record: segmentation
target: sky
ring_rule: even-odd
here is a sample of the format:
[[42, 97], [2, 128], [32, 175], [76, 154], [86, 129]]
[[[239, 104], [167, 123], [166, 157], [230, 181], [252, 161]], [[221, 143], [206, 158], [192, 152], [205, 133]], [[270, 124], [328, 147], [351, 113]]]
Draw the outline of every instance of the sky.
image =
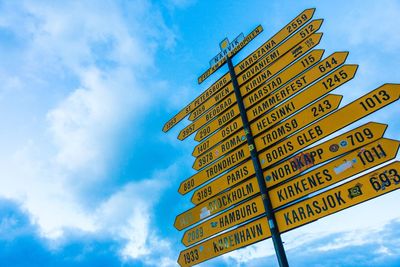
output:
[[[0, 266], [175, 266], [180, 251], [185, 248], [180, 242], [183, 233], [173, 227], [175, 216], [191, 207], [190, 194], [182, 196], [177, 192], [180, 182], [193, 174], [191, 152], [196, 143], [191, 137], [181, 142], [176, 138], [180, 130], [190, 122], [185, 119], [166, 134], [160, 130], [167, 121], [227, 71], [226, 65], [198, 86], [196, 78], [208, 68], [209, 60], [219, 52], [218, 43], [227, 36], [231, 41], [242, 32], [246, 35], [260, 23], [265, 31], [233, 58], [234, 65], [254, 50], [305, 9], [315, 7], [314, 19], [323, 18], [324, 22], [320, 30], [324, 34], [318, 48], [325, 49], [325, 57], [336, 51], [349, 51], [348, 64], [359, 64], [357, 75], [353, 80], [335, 90], [334, 94], [344, 94], [342, 106], [385, 83], [400, 83], [400, 35], [397, 30], [400, 23], [400, 2], [395, 0], [331, 1], [211, 1], [207, 0], [57, 1], [34, 0], [4, 1], [0, 2], [0, 159]], [[396, 191], [330, 216], [282, 235], [290, 266], [400, 266], [400, 191]], [[204, 266], [278, 266], [270, 239], [200, 264]], [[390, 124], [384, 137], [400, 140], [399, 102], [397, 102], [339, 131], [346, 131], [370, 121]]]

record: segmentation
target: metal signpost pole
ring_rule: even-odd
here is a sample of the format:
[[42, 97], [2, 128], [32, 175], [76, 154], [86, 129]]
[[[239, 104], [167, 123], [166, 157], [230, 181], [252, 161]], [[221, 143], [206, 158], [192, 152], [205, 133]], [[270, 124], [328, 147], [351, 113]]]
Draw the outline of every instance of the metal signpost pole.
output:
[[263, 201], [264, 206], [268, 220], [272, 238], [274, 245], [275, 250], [279, 263], [280, 267], [287, 267], [289, 266], [281, 238], [280, 233], [278, 229], [270, 200], [268, 196], [266, 185], [264, 179], [262, 170], [261, 165], [258, 158], [258, 154], [251, 131], [245, 108], [240, 90], [232, 61], [230, 57], [227, 57], [227, 62], [237, 102], [240, 112], [241, 117], [247, 140], [250, 150], [252, 162], [253, 162], [257, 179], [260, 189], [261, 194]]

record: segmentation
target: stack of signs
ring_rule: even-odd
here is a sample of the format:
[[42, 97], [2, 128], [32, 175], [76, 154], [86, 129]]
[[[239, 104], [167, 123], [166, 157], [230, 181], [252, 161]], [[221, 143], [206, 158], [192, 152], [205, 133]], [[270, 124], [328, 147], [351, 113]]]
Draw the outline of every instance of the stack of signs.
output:
[[[317, 32], [323, 23], [322, 19], [311, 20], [316, 9], [306, 9], [252, 53], [234, 67], [234, 77], [228, 72], [165, 124], [163, 129], [165, 133], [188, 115], [191, 123], [179, 132], [178, 140], [183, 140], [195, 133], [194, 139], [199, 142], [191, 153], [195, 158], [192, 168], [199, 172], [181, 182], [178, 192], [183, 195], [194, 190], [191, 200], [194, 206], [176, 217], [174, 225], [178, 230], [184, 230], [182, 242], [188, 248], [180, 253], [178, 263], [182, 266], [190, 266], [271, 237], [266, 211], [260, 191], [260, 185], [255, 176], [255, 163], [250, 157], [250, 151], [255, 149], [263, 171], [263, 178], [280, 234], [392, 191], [400, 188], [400, 164], [398, 160], [372, 171], [368, 170], [396, 158], [400, 142], [382, 137], [388, 125], [375, 122], [371, 122], [334, 137], [336, 132], [358, 120], [398, 100], [400, 96], [400, 84], [385, 84], [339, 109], [342, 96], [330, 93], [335, 89], [351, 80], [355, 76], [358, 66], [353, 64], [344, 64], [349, 52], [336, 52], [324, 57], [324, 49], [315, 49], [322, 37], [322, 33]], [[258, 26], [247, 36], [240, 34], [231, 44], [227, 39], [221, 42], [221, 52], [210, 61], [211, 68], [198, 78], [200, 84], [243, 48], [247, 44], [262, 32], [262, 27]], [[242, 114], [239, 109], [237, 96], [234, 92], [233, 79], [237, 81], [255, 147], [249, 147]], [[318, 145], [312, 145], [330, 135], [334, 136]], [[351, 178], [364, 171], [368, 173], [356, 178]], [[336, 184], [348, 178], [346, 183]]]

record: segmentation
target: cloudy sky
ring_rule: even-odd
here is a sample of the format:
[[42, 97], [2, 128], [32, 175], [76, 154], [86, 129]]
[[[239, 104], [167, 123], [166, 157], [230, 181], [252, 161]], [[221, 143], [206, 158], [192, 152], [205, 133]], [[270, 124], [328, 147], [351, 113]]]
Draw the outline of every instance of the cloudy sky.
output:
[[[304, 9], [316, 7], [314, 18], [323, 18], [324, 22], [320, 30], [324, 35], [318, 48], [326, 49], [325, 56], [337, 51], [350, 51], [347, 63], [360, 65], [356, 78], [334, 92], [344, 95], [342, 106], [386, 82], [400, 83], [400, 39], [400, 2], [395, 0], [369, 1], [207, 1], [185, 0], [148, 1], [144, 0], [122, 1], [0, 1], [0, 149], [0, 266], [175, 266], [179, 252], [185, 248], [180, 242], [182, 234], [173, 227], [175, 216], [191, 207], [189, 194], [182, 198], [177, 192], [179, 183], [194, 173], [191, 152], [196, 142], [191, 138], [182, 142], [175, 138], [188, 121], [183, 121], [166, 134], [161, 131], [165, 122], [227, 71], [226, 65], [200, 86], [196, 78], [208, 68], [209, 61], [219, 50], [218, 44], [225, 37], [232, 39], [242, 32], [247, 34], [260, 23], [265, 31], [237, 55], [233, 62], [238, 62], [264, 42]], [[400, 262], [400, 190], [282, 235], [291, 266], [398, 266]], [[270, 239], [206, 262], [200, 266], [278, 266]], [[375, 121], [390, 124], [385, 137], [400, 140], [399, 103], [395, 103], [343, 130], [349, 130], [368, 121]]]

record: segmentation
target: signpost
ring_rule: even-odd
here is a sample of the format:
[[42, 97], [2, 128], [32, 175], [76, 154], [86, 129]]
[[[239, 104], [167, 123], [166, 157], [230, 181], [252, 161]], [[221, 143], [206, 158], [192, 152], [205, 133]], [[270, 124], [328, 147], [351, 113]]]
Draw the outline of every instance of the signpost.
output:
[[178, 259], [178, 264], [183, 267], [190, 266], [197, 264], [224, 254], [231, 251], [247, 246], [268, 238], [271, 236], [270, 230], [268, 226], [267, 218], [263, 217], [218, 236], [212, 238], [196, 245], [181, 252]]
[[221, 232], [229, 228], [247, 221], [265, 212], [261, 196], [258, 196], [243, 203], [216, 216], [205, 221], [186, 231], [185, 232], [182, 239], [182, 243], [186, 246], [189, 246], [193, 244], [203, 240], [213, 235]]
[[[287, 136], [301, 129], [310, 123], [332, 112], [338, 108], [343, 96], [331, 94], [319, 100], [307, 108], [272, 128], [268, 131], [264, 132], [267, 127], [260, 126], [250, 127], [254, 136], [260, 133], [262, 134], [255, 138], [255, 143], [260, 142], [270, 145], [275, 143]], [[234, 135], [234, 139], [230, 138], [213, 147], [212, 151], [202, 155], [196, 159], [192, 167], [193, 169], [198, 170], [220, 158], [246, 141], [246, 138], [240, 138], [241, 130], [238, 135]]]
[[[179, 231], [185, 229], [182, 240], [183, 245], [191, 246], [180, 253], [178, 263], [182, 266], [191, 266], [271, 237], [273, 242], [279, 266], [289, 267], [280, 234], [400, 188], [400, 162], [396, 161], [360, 177], [355, 176], [395, 158], [400, 145], [400, 141], [383, 138], [387, 125], [374, 122], [370, 122], [311, 147], [315, 143], [360, 119], [400, 99], [400, 84], [385, 84], [337, 110], [342, 99], [341, 95], [327, 94], [354, 78], [358, 65], [344, 64], [349, 52], [337, 52], [320, 61], [325, 50], [313, 49], [320, 41], [323, 33], [317, 33], [322, 23], [322, 19], [311, 20], [316, 9], [306, 9], [266, 42], [234, 66], [232, 59], [240, 50], [263, 31], [261, 25], [257, 27], [247, 36], [240, 34], [231, 43], [226, 37], [220, 44], [221, 51], [210, 62], [210, 68], [198, 78], [199, 85], [227, 62], [229, 71], [178, 113], [163, 126], [165, 133], [188, 115], [191, 123], [179, 132], [178, 139], [183, 140], [195, 132], [194, 140], [202, 142], [195, 146], [192, 155], [196, 158], [192, 167], [198, 172], [181, 182], [178, 192], [183, 195], [194, 190], [191, 201], [195, 206], [177, 215], [174, 225]], [[346, 179], [351, 180], [340, 185]]]
[[237, 149], [238, 150], [233, 151], [221, 159], [212, 164], [198, 172], [189, 178], [181, 182], [178, 192], [182, 194], [185, 194], [191, 191], [195, 188], [217, 176], [222, 173], [237, 165], [242, 163], [242, 162], [250, 157], [250, 151], [249, 146], [243, 145]]
[[266, 182], [268, 188], [272, 187], [277, 184], [281, 183], [314, 166], [364, 146], [382, 137], [386, 131], [387, 125], [374, 122], [371, 122], [333, 138], [313, 147], [302, 151], [290, 158], [265, 170], [264, 175]]
[[[358, 66], [356, 65], [344, 65], [307, 89], [297, 95], [288, 101], [284, 101], [293, 94], [301, 91], [308, 85], [300, 80], [307, 80], [302, 78], [297, 79], [289, 85], [278, 92], [268, 97], [252, 108], [246, 111], [250, 121], [252, 121], [268, 111], [268, 117], [264, 116], [253, 123], [251, 127], [272, 127], [276, 122], [285, 118], [309, 104], [315, 100], [350, 80], [354, 77]], [[330, 86], [325, 86], [327, 80], [330, 80], [335, 78], [338, 82]], [[280, 105], [275, 108], [274, 109], [275, 105]]]
[[[275, 108], [275, 114], [271, 112], [251, 124], [253, 132], [257, 128], [274, 126], [279, 120], [273, 118], [285, 119], [314, 100], [335, 89], [353, 78], [359, 65], [344, 65], [321, 80], [314, 84], [305, 91], [297, 95], [289, 101], [285, 102], [286, 99], [304, 89], [304, 86], [297, 87], [290, 85], [278, 91], [251, 109], [246, 111], [250, 121], [251, 121], [261, 114], [269, 111], [279, 103], [279, 107]], [[238, 117], [219, 131], [218, 131], [205, 141], [196, 146], [192, 154], [193, 156], [197, 157], [201, 154], [207, 152], [219, 142], [228, 138], [231, 138], [230, 135], [243, 127]], [[235, 135], [243, 136], [243, 130]], [[337, 82], [332, 83], [333, 79]], [[284, 115], [280, 115], [284, 112]]]
[[277, 208], [304, 196], [322, 189], [343, 180], [374, 167], [394, 158], [397, 154], [400, 142], [393, 140], [383, 138], [378, 140], [351, 153], [339, 158], [296, 178], [269, 191], [269, 196], [270, 196], [273, 208]]
[[[209, 190], [199, 192], [199, 194], [195, 194], [197, 202], [196, 204], [200, 204], [185, 212], [177, 216], [174, 225], [179, 231], [198, 222], [210, 216], [222, 211], [260, 192], [257, 181], [255, 179], [251, 179], [243, 183], [233, 189], [219, 195], [211, 198], [204, 202], [201, 202], [202, 197], [213, 194], [213, 192]], [[232, 179], [232, 177], [227, 179]]]
[[400, 188], [400, 162], [396, 161], [377, 170], [372, 171], [367, 174], [309, 199], [304, 200], [297, 204], [288, 207], [276, 212], [277, 222], [282, 232], [290, 230], [309, 223], [358, 204], [398, 189]]
[[[362, 118], [398, 100], [400, 96], [400, 84], [385, 84], [333, 113], [319, 121], [307, 127], [301, 131], [275, 146], [261, 152], [259, 157], [263, 168], [265, 168], [310, 145], [317, 141], [350, 124], [357, 120]], [[265, 148], [263, 140], [260, 140], [256, 146], [259, 150], [263, 150]]]
[[192, 203], [196, 204], [196, 205], [210, 198], [231, 187], [232, 187], [238, 183], [243, 181], [247, 179], [255, 174], [254, 166], [251, 161], [248, 161], [243, 164], [238, 166], [227, 173], [219, 177], [213, 181], [202, 188], [197, 189], [193, 194], [191, 199]]
[[[238, 77], [238, 81], [239, 85], [253, 81], [255, 76], [261, 71], [260, 78], [264, 79], [268, 79], [272, 77], [302, 56], [314, 47], [319, 44], [322, 37], [322, 33], [314, 33], [296, 46], [292, 48], [288, 48], [290, 44], [278, 47], [276, 53], [278, 56], [270, 56], [266, 56], [255, 65], [251, 67]], [[210, 98], [203, 104], [199, 106], [190, 114], [189, 119], [193, 121], [201, 115], [211, 107], [219, 102], [214, 99], [216, 98]], [[233, 87], [230, 83], [226, 88], [224, 94], [227, 95], [233, 92]], [[222, 90], [219, 94], [223, 94]], [[223, 97], [220, 97], [222, 102]]]
[[[301, 173], [311, 167], [337, 157], [366, 145], [382, 137], [388, 125], [372, 122], [370, 122], [324, 142], [306, 150], [279, 164], [265, 170], [264, 175], [267, 187], [270, 188], [277, 184], [289, 179], [296, 175]], [[194, 192], [191, 200], [193, 204], [198, 204], [212, 197], [229, 188], [234, 189], [237, 184], [247, 179], [255, 174], [254, 168], [248, 162], [233, 169], [226, 175], [222, 176]]]

